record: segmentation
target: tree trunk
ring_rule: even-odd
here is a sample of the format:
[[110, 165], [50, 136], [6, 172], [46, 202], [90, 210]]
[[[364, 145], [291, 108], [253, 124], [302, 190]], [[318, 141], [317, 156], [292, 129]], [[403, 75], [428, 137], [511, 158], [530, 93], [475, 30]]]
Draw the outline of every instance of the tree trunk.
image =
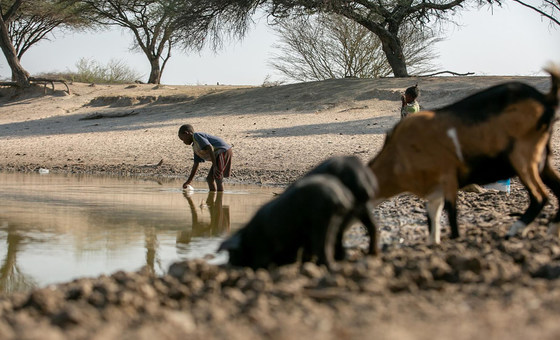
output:
[[18, 249], [20, 244], [23, 238], [10, 226], [7, 232], [7, 247], [3, 265], [0, 268], [0, 291], [6, 291], [6, 288], [11, 288], [6, 284], [12, 281], [16, 281], [16, 256], [18, 253]]
[[385, 28], [384, 25], [379, 24], [374, 21], [367, 20], [358, 16], [358, 17], [352, 12], [349, 13], [345, 12], [341, 12], [341, 14], [352, 20], [353, 20], [364, 26], [379, 38], [381, 42], [383, 51], [395, 77], [409, 77], [407, 70], [406, 63], [400, 39], [398, 38], [399, 22], [394, 22], [389, 28]]
[[160, 84], [161, 78], [161, 69], [159, 61], [159, 57], [154, 58], [150, 56], [150, 60], [151, 70], [148, 82], [150, 84]]
[[25, 88], [30, 86], [29, 78], [29, 74], [22, 66], [17, 56], [16, 51], [10, 38], [8, 32], [6, 24], [0, 14], [0, 46], [9, 65], [11, 69], [12, 73], [12, 80], [16, 82], [19, 87]]
[[382, 48], [386, 56], [388, 62], [392, 70], [395, 77], [408, 77], [409, 75], [407, 71], [406, 63], [400, 40], [397, 36], [387, 32], [387, 34], [381, 35], [378, 34], [382, 44]]

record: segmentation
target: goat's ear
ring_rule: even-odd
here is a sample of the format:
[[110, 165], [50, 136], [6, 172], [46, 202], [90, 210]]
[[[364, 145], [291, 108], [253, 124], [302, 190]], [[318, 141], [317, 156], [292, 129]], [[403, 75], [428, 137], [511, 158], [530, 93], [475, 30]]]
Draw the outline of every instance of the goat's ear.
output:
[[232, 236], [223, 242], [221, 244], [219, 248], [218, 247], [218, 252], [222, 251], [223, 250], [234, 250], [239, 248], [241, 244], [241, 233], [237, 233]]

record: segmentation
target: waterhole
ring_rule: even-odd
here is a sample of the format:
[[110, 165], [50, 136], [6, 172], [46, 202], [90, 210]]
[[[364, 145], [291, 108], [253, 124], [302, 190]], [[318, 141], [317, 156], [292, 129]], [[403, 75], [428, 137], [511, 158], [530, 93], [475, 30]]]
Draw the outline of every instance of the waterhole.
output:
[[126, 178], [49, 174], [0, 173], [0, 293], [11, 293], [85, 277], [93, 277], [121, 270], [134, 271], [146, 265], [158, 274], [165, 273], [171, 263], [186, 259], [204, 258], [211, 263], [222, 263], [226, 261], [226, 254], [216, 253], [219, 244], [228, 234], [244, 225], [261, 205], [273, 198], [275, 192], [281, 192], [279, 188], [227, 184], [224, 193], [209, 192], [205, 183], [193, 183], [194, 191], [187, 193], [180, 189], [183, 181], [177, 180], [158, 181]]

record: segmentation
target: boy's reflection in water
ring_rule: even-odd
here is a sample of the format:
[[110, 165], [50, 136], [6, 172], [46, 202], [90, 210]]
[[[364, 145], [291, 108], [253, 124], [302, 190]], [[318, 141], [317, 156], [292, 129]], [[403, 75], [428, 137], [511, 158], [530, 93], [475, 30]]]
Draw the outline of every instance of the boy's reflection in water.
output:
[[[190, 209], [192, 218], [192, 229], [183, 231], [178, 234], [177, 239], [177, 244], [187, 244], [191, 241], [192, 237], [210, 237], [217, 236], [230, 231], [230, 217], [229, 206], [225, 206], [222, 204], [223, 196], [223, 192], [216, 192], [212, 191], [208, 193], [205, 203], [201, 203], [198, 210], [193, 200], [188, 192], [183, 192], [184, 197], [187, 199]], [[200, 216], [207, 207], [210, 215], [210, 222]]]

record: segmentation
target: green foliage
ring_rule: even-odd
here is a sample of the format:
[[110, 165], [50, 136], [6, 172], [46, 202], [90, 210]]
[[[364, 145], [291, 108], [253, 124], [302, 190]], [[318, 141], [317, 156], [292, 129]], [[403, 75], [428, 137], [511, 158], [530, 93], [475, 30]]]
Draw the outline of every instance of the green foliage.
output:
[[236, 36], [243, 36], [252, 22], [251, 18], [257, 10], [263, 10], [267, 15], [267, 19], [271, 20], [302, 16], [308, 16], [316, 13], [341, 15], [361, 25], [378, 37], [382, 45], [382, 50], [395, 77], [405, 77], [409, 76], [406, 57], [403, 50], [404, 45], [399, 36], [399, 32], [405, 25], [409, 25], [419, 31], [424, 31], [427, 27], [439, 22], [452, 21], [454, 12], [471, 3], [478, 3], [492, 0], [362, 0], [356, 1], [342, 0], [189, 0], [179, 11], [177, 21], [180, 27], [186, 27], [191, 35], [211, 38], [225, 34]]
[[85, 58], [81, 58], [76, 64], [77, 71], [73, 80], [79, 82], [104, 83], [110, 84], [121, 83], [132, 83], [138, 80], [142, 76], [132, 69], [122, 60], [111, 59], [106, 65], [102, 65], [96, 61]]
[[175, 17], [178, 5], [182, 1], [176, 0], [148, 0], [144, 1], [132, 0], [89, 0], [77, 1], [73, 1], [85, 6], [87, 12], [92, 13], [95, 21], [99, 24], [109, 26], [118, 26], [130, 31], [134, 37], [134, 48], [144, 53], [150, 63], [151, 71], [147, 83], [159, 84], [164, 69], [171, 56], [172, 49], [178, 41], [184, 38], [183, 32], [177, 30]]
[[77, 71], [72, 71], [56, 73], [42, 74], [39, 76], [55, 79], [60, 79], [64, 81], [104, 84], [124, 84], [137, 82], [142, 76], [123, 61], [114, 59], [110, 60], [105, 66], [96, 61], [86, 58], [81, 58], [75, 65]]
[[[94, 23], [87, 17], [87, 12], [84, 11], [84, 6], [78, 3], [72, 4], [65, 4], [60, 2], [60, 0], [28, 0], [22, 2], [21, 6], [11, 16], [10, 20], [6, 21], [9, 37], [16, 51], [18, 59], [21, 59], [28, 49], [43, 40], [47, 40], [57, 32], [68, 30], [79, 30], [93, 27]], [[6, 7], [8, 3], [6, 0], [0, 0], [0, 6]]]

